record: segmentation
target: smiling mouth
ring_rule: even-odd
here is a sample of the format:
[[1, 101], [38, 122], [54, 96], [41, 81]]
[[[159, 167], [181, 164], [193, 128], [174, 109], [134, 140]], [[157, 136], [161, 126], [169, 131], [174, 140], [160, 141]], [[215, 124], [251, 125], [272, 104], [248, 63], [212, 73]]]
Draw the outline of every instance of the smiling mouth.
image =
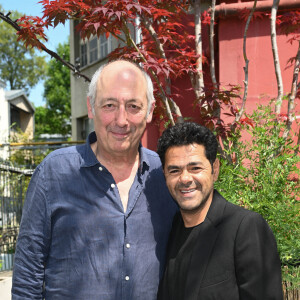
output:
[[180, 192], [184, 194], [186, 194], [196, 191], [195, 187], [194, 189], [181, 189]]
[[122, 138], [127, 137], [129, 134], [129, 132], [120, 133], [118, 132], [111, 132], [114, 136]]

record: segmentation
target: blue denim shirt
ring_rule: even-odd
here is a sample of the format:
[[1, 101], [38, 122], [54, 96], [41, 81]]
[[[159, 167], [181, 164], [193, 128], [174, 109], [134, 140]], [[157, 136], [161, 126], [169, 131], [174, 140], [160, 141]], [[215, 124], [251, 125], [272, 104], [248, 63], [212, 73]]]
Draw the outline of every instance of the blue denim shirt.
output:
[[173, 217], [177, 208], [166, 187], [158, 155], [150, 150], [140, 147], [140, 167], [130, 190], [127, 211], [124, 211], [115, 181], [109, 171], [98, 162], [90, 146], [96, 139], [96, 134], [91, 133], [85, 145], [71, 147], [54, 151], [38, 166], [32, 178], [27, 192], [16, 250], [13, 276], [12, 299], [45, 299], [116, 300], [145, 300], [156, 299], [158, 284], [163, 272], [166, 246]]

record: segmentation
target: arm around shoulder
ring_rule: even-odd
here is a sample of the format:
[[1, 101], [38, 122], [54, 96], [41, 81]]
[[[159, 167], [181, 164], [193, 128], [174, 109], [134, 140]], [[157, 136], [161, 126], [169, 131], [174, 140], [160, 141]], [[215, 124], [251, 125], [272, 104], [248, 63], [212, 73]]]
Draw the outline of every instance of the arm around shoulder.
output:
[[268, 224], [259, 214], [248, 211], [245, 215], [240, 223], [236, 236], [235, 247], [235, 265], [237, 281], [240, 297], [241, 300], [251, 299], [262, 300], [282, 300], [283, 298], [281, 275], [281, 266], [275, 238]]

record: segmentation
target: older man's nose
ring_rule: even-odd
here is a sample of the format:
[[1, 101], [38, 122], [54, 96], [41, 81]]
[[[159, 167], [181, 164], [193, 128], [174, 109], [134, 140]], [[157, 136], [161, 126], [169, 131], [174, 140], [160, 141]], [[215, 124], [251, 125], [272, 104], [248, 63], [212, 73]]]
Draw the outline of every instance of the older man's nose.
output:
[[118, 110], [116, 112], [116, 123], [119, 127], [123, 127], [127, 125], [128, 124], [127, 115], [126, 108], [125, 110], [124, 106], [120, 106]]

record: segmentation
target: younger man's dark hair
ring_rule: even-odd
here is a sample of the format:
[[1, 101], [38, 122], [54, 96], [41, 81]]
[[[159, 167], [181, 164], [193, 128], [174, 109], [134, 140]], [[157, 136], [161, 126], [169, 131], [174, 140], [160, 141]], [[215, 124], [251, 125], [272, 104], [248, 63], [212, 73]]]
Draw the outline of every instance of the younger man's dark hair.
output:
[[205, 154], [207, 159], [209, 160], [212, 167], [214, 162], [216, 158], [218, 145], [217, 139], [211, 131], [205, 127], [193, 122], [186, 122], [184, 123], [178, 123], [171, 127], [165, 130], [160, 138], [159, 137], [157, 152], [160, 157], [163, 167], [165, 163], [165, 154], [168, 148], [175, 146], [182, 146], [186, 145], [195, 144], [203, 145], [205, 148]]

